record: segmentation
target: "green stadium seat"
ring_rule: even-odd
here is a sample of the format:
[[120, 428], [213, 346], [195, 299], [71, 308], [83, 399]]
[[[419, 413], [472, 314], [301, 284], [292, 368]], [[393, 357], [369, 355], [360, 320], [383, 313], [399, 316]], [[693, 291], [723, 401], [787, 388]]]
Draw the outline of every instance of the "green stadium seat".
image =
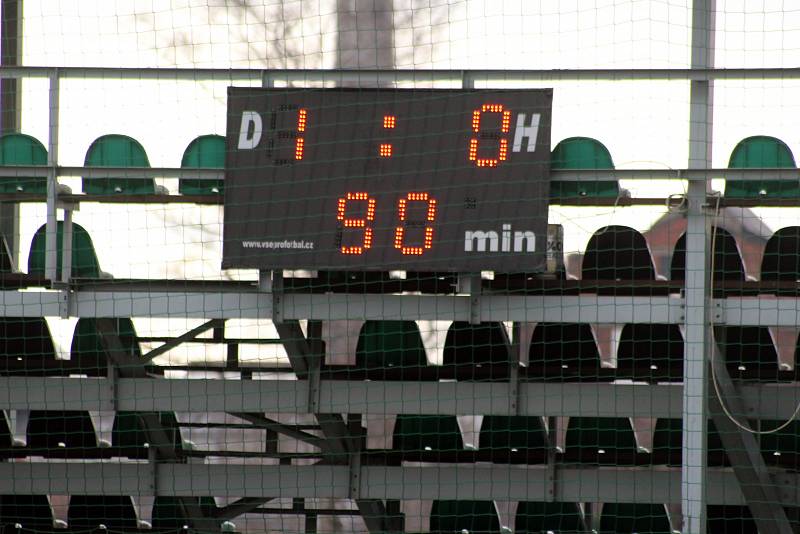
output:
[[71, 529], [80, 530], [90, 530], [97, 529], [100, 525], [104, 525], [108, 531], [135, 531], [137, 527], [137, 517], [130, 496], [114, 496], [110, 495], [98, 496], [75, 495], [70, 498], [68, 513], [68, 523]]
[[[680, 467], [682, 459], [682, 419], [659, 419], [656, 424], [653, 437], [652, 463], [656, 465], [664, 465]], [[708, 456], [708, 465], [716, 467], [730, 465], [719, 433], [713, 421], [709, 421], [707, 442]]]
[[490, 453], [491, 461], [499, 463], [542, 463], [546, 460], [547, 452], [547, 439], [546, 432], [540, 417], [532, 416], [526, 417], [486, 416], [483, 420], [479, 436], [479, 446], [481, 451], [488, 450]]
[[[786, 469], [790, 469], [794, 471], [800, 470], [800, 422], [792, 421], [787, 427], [775, 432], [762, 434], [760, 438], [761, 442], [761, 449], [767, 465], [778, 465]], [[760, 430], [766, 432], [773, 430], [784, 424], [786, 421], [762, 420]]]
[[[193, 140], [184, 152], [181, 164], [181, 168], [203, 168], [224, 169], [226, 149], [225, 138], [219, 135], [203, 135]], [[179, 185], [179, 192], [184, 195], [197, 195], [222, 194], [224, 190], [224, 180], [181, 179]]]
[[435, 456], [439, 453], [456, 452], [464, 449], [464, 445], [457, 420], [455, 416], [422, 415], [404, 415], [397, 415], [393, 436], [393, 450], [415, 457], [421, 454], [427, 456]]
[[776, 231], [766, 244], [761, 270], [761, 278], [765, 281], [778, 281], [795, 282], [800, 281], [800, 226], [790, 226]]
[[[84, 164], [88, 167], [146, 167], [150, 166], [145, 150], [139, 142], [130, 137], [117, 134], [109, 134], [96, 139], [87, 151]], [[151, 178], [83, 178], [83, 192], [87, 194], [105, 195], [116, 194], [156, 194], [155, 181]]]
[[[571, 137], [563, 140], [555, 147], [551, 156], [551, 170], [600, 169], [614, 169], [613, 161], [607, 148], [597, 140], [585, 137]], [[569, 198], [617, 198], [620, 194], [620, 190], [617, 180], [604, 180], [589, 182], [584, 181], [578, 182], [553, 180], [550, 185], [550, 195], [551, 203], [557, 203]]]
[[425, 350], [417, 324], [413, 321], [366, 321], [362, 327], [359, 336], [356, 352], [356, 369], [366, 371], [369, 377], [378, 380], [392, 379], [411, 380], [418, 378], [419, 371], [427, 367], [427, 360]]
[[[8, 133], [0, 137], [0, 166], [43, 166], [47, 165], [47, 151], [40, 141], [29, 135], [18, 133]], [[18, 192], [46, 194], [47, 190], [47, 179], [43, 177], [9, 177], [0, 179], [0, 193], [11, 193]]]
[[[756, 168], [795, 168], [795, 161], [791, 151], [785, 143], [777, 138], [766, 136], [753, 136], [740, 141], [734, 149], [729, 160], [729, 168], [735, 169]], [[784, 180], [748, 180], [744, 181], [730, 181], [726, 183], [725, 196], [729, 198], [795, 198], [800, 197], [800, 187], [796, 181]]]
[[496, 322], [473, 325], [466, 322], [455, 321], [448, 330], [443, 351], [443, 363], [445, 367], [454, 371], [458, 379], [474, 380], [507, 378], [510, 359], [510, 345], [506, 331], [502, 323]]
[[[98, 260], [92, 240], [87, 231], [78, 224], [73, 223], [72, 258], [72, 265], [71, 272], [73, 278], [99, 278], [107, 276], [100, 269]], [[28, 271], [30, 275], [45, 276], [46, 232], [46, 225], [42, 225], [34, 235], [31, 245], [31, 249], [28, 261]], [[62, 220], [57, 223], [57, 271], [61, 273], [63, 254], [63, 238], [64, 224]]]
[[527, 378], [559, 381], [589, 380], [594, 381], [602, 380], [604, 375], [611, 379], [611, 375], [601, 373], [601, 365], [599, 353], [590, 326], [586, 324], [560, 323], [539, 323], [534, 330], [529, 351]]
[[[92, 318], [80, 318], [76, 324], [72, 340], [71, 351], [71, 360], [78, 373], [90, 376], [106, 376], [108, 372], [108, 359], [106, 351], [103, 347], [101, 337], [97, 329], [96, 320]], [[117, 318], [115, 320], [119, 337], [124, 349], [131, 355], [137, 358], [141, 358], [141, 352], [133, 323], [130, 318]]]
[[461, 533], [465, 530], [470, 534], [500, 533], [500, 521], [493, 501], [434, 501], [430, 519], [430, 533], [435, 534], [446, 534]]
[[0, 322], [0, 375], [32, 374], [50, 376], [57, 376], [63, 374], [57, 365], [55, 349], [49, 328], [44, 318], [28, 317], [1, 317]]
[[515, 534], [538, 534], [551, 532], [555, 534], [569, 534], [585, 532], [583, 514], [578, 503], [554, 502], [519, 502], [515, 522]]
[[[114, 422], [112, 434], [112, 446], [123, 448], [127, 450], [126, 457], [138, 459], [148, 459], [148, 447], [156, 447], [162, 445], [158, 443], [151, 443], [148, 437], [138, 412], [117, 412]], [[159, 416], [159, 420], [168, 437], [172, 438], [171, 446], [178, 450], [182, 449], [182, 442], [177, 420], [174, 414], [170, 412], [161, 412]]]
[[617, 354], [617, 366], [616, 377], [635, 380], [641, 380], [650, 382], [681, 381], [683, 376], [683, 366], [684, 342], [678, 325], [658, 324], [626, 324], [622, 331]]
[[758, 534], [757, 528], [750, 511], [747, 506], [722, 505], [707, 505], [707, 532], [715, 534]]
[[578, 463], [624, 465], [632, 465], [636, 462], [637, 446], [635, 435], [629, 419], [621, 418], [570, 417], [566, 435], [566, 446], [564, 454], [564, 460], [569, 463]]
[[655, 272], [649, 250], [644, 236], [634, 229], [624, 226], [607, 226], [595, 232], [588, 242], [582, 265], [582, 280], [610, 281], [631, 280], [655, 280]]
[[[0, 499], [0, 525], [7, 527], [19, 524], [27, 531], [45, 530], [49, 531], [53, 529], [53, 523], [54, 519], [51, 506], [46, 495], [2, 495]], [[6, 533], [10, 530], [16, 533], [16, 529], [12, 530], [7, 528]]]
[[[717, 227], [714, 255], [714, 270], [713, 275], [715, 281], [745, 281], [745, 269], [734, 237], [725, 229]], [[685, 280], [686, 242], [686, 238], [684, 234], [677, 242], [673, 255], [670, 270], [670, 279], [675, 280]]]
[[743, 327], [728, 327], [716, 326], [713, 331], [725, 360], [727, 368], [731, 378], [742, 380], [775, 381], [779, 379], [778, 355], [769, 332], [768, 328], [747, 326]]
[[31, 411], [27, 432], [28, 440], [28, 447], [32, 449], [47, 449], [52, 453], [59, 454], [55, 451], [67, 449], [90, 449], [98, 446], [95, 430], [88, 412], [82, 411]]
[[[155, 498], [152, 515], [152, 527], [154, 531], [167, 532], [185, 532], [184, 526], [192, 526], [190, 521], [187, 517], [179, 498], [175, 497], [161, 496]], [[211, 517], [216, 509], [216, 505], [212, 497], [192, 498], [199, 506], [205, 517]]]
[[643, 534], [671, 534], [672, 530], [665, 506], [661, 504], [629, 503], [607, 503], [603, 505], [600, 523], [600, 532], [604, 534], [628, 534], [632, 533]]

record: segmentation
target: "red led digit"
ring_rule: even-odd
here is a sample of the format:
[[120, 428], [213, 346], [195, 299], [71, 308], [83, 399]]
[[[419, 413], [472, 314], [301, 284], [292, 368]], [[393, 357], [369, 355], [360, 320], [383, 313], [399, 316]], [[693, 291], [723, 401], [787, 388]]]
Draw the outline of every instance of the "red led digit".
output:
[[[398, 202], [398, 217], [400, 222], [405, 222], [406, 220], [408, 202], [416, 201], [427, 202], [427, 210], [426, 221], [430, 223], [435, 222], [437, 199], [430, 198], [428, 192], [409, 192], [405, 198], [401, 198]], [[426, 226], [424, 236], [423, 246], [417, 247], [404, 246], [405, 234], [405, 228], [402, 224], [396, 227], [394, 246], [396, 249], [400, 250], [403, 255], [422, 255], [424, 251], [432, 248], [433, 233], [434, 231], [432, 226]]]
[[[337, 219], [346, 228], [364, 228], [362, 243], [360, 246], [341, 246], [340, 250], [342, 254], [355, 255], [363, 254], [364, 250], [371, 248], [372, 238], [373, 232], [371, 227], [365, 223], [374, 221], [376, 201], [365, 192], [347, 192], [346, 197], [338, 198]], [[349, 201], [367, 201], [366, 217], [362, 219], [347, 218], [346, 213]]]
[[[476, 166], [481, 167], [496, 167], [502, 161], [506, 161], [508, 154], [508, 139], [500, 136], [498, 154], [496, 158], [478, 158], [478, 151], [479, 139], [476, 137], [470, 138], [469, 149], [469, 160], [475, 162]], [[480, 133], [480, 128], [481, 118], [483, 113], [501, 113], [501, 133], [506, 134], [510, 131], [511, 114], [511, 110], [506, 110], [502, 104], [483, 104], [481, 108], [473, 110], [472, 123], [473, 132], [476, 134]]]
[[[305, 132], [307, 121], [307, 110], [304, 108], [298, 109], [297, 130], [298, 134]], [[295, 143], [295, 160], [302, 160], [304, 153], [304, 136], [297, 136]]]
[[[383, 143], [379, 145], [379, 157], [391, 157], [393, 152], [393, 145], [389, 143]], [[383, 129], [394, 129], [396, 125], [396, 116], [392, 115], [383, 115]]]

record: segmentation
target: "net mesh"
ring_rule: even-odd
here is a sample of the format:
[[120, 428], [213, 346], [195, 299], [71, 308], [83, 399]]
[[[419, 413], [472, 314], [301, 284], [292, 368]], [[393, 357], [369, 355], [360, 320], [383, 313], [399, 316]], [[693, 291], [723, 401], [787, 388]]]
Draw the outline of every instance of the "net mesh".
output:
[[798, 531], [797, 473], [798, 467], [797, 381], [799, 249], [796, 110], [799, 11], [787, 3], [660, 1], [537, 2], [480, 0], [112, 1], [1, 0], [0, 171], [0, 525], [4, 532], [502, 532], [737, 533]]

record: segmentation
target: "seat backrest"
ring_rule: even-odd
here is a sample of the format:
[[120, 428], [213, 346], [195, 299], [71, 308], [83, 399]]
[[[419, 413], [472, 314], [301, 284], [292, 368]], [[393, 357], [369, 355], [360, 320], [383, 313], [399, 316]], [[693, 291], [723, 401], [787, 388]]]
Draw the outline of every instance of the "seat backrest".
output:
[[[715, 281], [745, 281], [744, 265], [734, 237], [725, 229], [717, 227], [713, 229], [716, 234], [714, 253], [714, 270], [713, 275]], [[685, 280], [686, 244], [686, 237], [684, 233], [677, 241], [671, 262], [670, 275], [671, 280]]]
[[[42, 143], [32, 136], [20, 133], [8, 133], [0, 137], [0, 166], [10, 166], [14, 165], [27, 166], [47, 165], [47, 152]], [[43, 177], [5, 177], [0, 180], [0, 192], [5, 193], [19, 192], [45, 194], [47, 189], [47, 179]]]
[[540, 534], [544, 532], [562, 533], [585, 532], [582, 514], [578, 503], [558, 502], [519, 502], [515, 522], [515, 534]]
[[70, 527], [78, 529], [96, 529], [100, 524], [104, 525], [110, 530], [135, 530], [137, 526], [137, 519], [131, 498], [127, 496], [119, 496], [107, 495], [103, 496], [81, 495], [73, 495], [70, 499], [68, 514], [68, 522]]
[[600, 531], [604, 533], [629, 533], [634, 532], [640, 534], [671, 534], [672, 530], [664, 504], [638, 503], [607, 503], [603, 505], [600, 526]]
[[707, 505], [707, 532], [717, 534], [756, 534], [758, 531], [754, 520], [748, 506], [724, 505]]
[[[551, 170], [596, 169], [613, 169], [614, 165], [608, 149], [600, 142], [594, 139], [585, 137], [572, 137], [563, 140], [556, 145], [551, 156]], [[615, 198], [619, 196], [619, 186], [617, 180], [606, 180], [587, 182], [561, 181], [555, 180], [550, 183], [550, 193], [551, 201], [555, 202], [567, 198]]]
[[[127, 136], [116, 134], [109, 134], [96, 139], [88, 149], [85, 159], [85, 166], [90, 167], [146, 167], [150, 166], [145, 150], [137, 140]], [[111, 194], [155, 194], [155, 184], [153, 178], [83, 178], [83, 193], [100, 195]]]
[[5, 525], [19, 523], [26, 529], [44, 529], [49, 531], [53, 526], [53, 513], [46, 495], [2, 495], [0, 498], [0, 524]]
[[537, 449], [545, 449], [547, 445], [545, 430], [540, 417], [528, 416], [511, 417], [507, 416], [486, 416], [483, 420], [479, 437], [479, 444], [481, 449], [515, 449], [521, 451], [525, 451]]
[[186, 513], [180, 501], [187, 499], [199, 505], [205, 517], [212, 517], [216, 511], [216, 505], [213, 498], [207, 497], [181, 499], [177, 497], [165, 496], [159, 496], [155, 498], [152, 516], [152, 525], [154, 530], [174, 532], [179, 531], [185, 531], [184, 526], [191, 526], [190, 520], [186, 517]]
[[[733, 150], [729, 162], [729, 168], [735, 169], [752, 168], [795, 168], [795, 161], [791, 151], [785, 143], [777, 138], [766, 136], [752, 136], [740, 141]], [[726, 182], [725, 196], [733, 198], [777, 198], [796, 197], [800, 196], [800, 187], [795, 181], [783, 180], [739, 180]]]
[[607, 451], [636, 450], [636, 439], [629, 419], [623, 418], [575, 417], [570, 417], [565, 441], [567, 448], [590, 449], [602, 449]]
[[534, 330], [529, 351], [529, 367], [533, 372], [537, 365], [560, 365], [570, 369], [575, 369], [579, 367], [600, 367], [600, 358], [597, 346], [589, 324], [565, 323], [539, 323]]
[[587, 280], [654, 280], [655, 274], [652, 259], [645, 239], [642, 234], [632, 228], [624, 226], [610, 226], [598, 230], [589, 240], [583, 260], [582, 269], [582, 279]]
[[360, 332], [356, 353], [356, 366], [360, 369], [371, 369], [426, 367], [427, 363], [425, 350], [417, 324], [413, 321], [366, 321]]
[[[98, 278], [101, 273], [99, 263], [92, 240], [87, 231], [78, 224], [73, 223], [72, 258], [72, 265], [71, 272], [73, 278]], [[28, 260], [28, 274], [45, 276], [46, 236], [46, 225], [42, 225], [34, 235]], [[63, 254], [63, 240], [64, 224], [62, 220], [57, 223], [57, 271], [61, 273]]]
[[800, 226], [793, 226], [783, 228], [774, 233], [766, 244], [761, 269], [762, 280], [769, 281], [786, 281], [793, 282], [800, 281]]
[[500, 529], [499, 518], [494, 503], [490, 501], [434, 501], [430, 519], [430, 532], [445, 534], [459, 533], [466, 529], [470, 534], [499, 533]]
[[[225, 138], [219, 135], [204, 135], [194, 139], [186, 149], [183, 155], [181, 164], [181, 168], [207, 168], [222, 169], [225, 165], [225, 155], [226, 151]], [[223, 194], [224, 180], [181, 179], [179, 185], [179, 192], [184, 195], [201, 194]]]
[[[103, 346], [101, 337], [97, 329], [96, 320], [92, 318], [80, 318], [76, 324], [71, 345], [71, 360], [78, 366], [82, 373], [92, 376], [103, 376], [107, 375], [108, 362], [107, 353]], [[132, 320], [128, 318], [115, 318], [116, 332], [123, 347], [132, 357], [141, 358], [141, 352]]]
[[175, 415], [170, 412], [162, 412], [157, 415], [162, 428], [166, 433], [168, 438], [172, 439], [171, 443], [162, 444], [152, 442], [148, 435], [138, 412], [117, 412], [114, 422], [112, 433], [112, 445], [124, 448], [136, 449], [128, 457], [143, 458], [148, 458], [148, 453], [145, 443], [150, 447], [171, 446], [177, 449], [181, 449], [181, 437]]
[[393, 450], [405, 452], [415, 452], [434, 451], [438, 452], [463, 450], [464, 446], [457, 420], [455, 416], [424, 415], [398, 415], [393, 435]]
[[505, 363], [509, 362], [509, 355], [508, 338], [502, 323], [494, 322], [475, 325], [466, 322], [456, 321], [450, 327], [446, 337], [443, 355], [443, 361], [445, 365], [462, 365]]
[[[684, 342], [678, 325], [660, 324], [626, 324], [621, 332], [617, 354], [617, 364], [619, 369], [624, 370], [632, 367], [635, 377], [644, 378], [650, 377], [655, 380], [664, 379], [679, 379], [682, 374], [682, 365], [684, 353]], [[674, 372], [678, 368], [676, 377]]]
[[54, 411], [32, 411], [28, 423], [27, 433], [29, 447], [52, 449], [67, 448], [76, 449], [97, 447], [97, 442], [94, 427], [88, 413], [84, 411]]

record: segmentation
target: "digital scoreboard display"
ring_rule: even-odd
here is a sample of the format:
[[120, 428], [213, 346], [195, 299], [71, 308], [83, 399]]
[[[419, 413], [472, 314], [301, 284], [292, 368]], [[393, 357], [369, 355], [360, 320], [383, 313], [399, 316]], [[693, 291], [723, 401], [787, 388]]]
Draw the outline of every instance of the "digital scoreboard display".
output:
[[552, 94], [550, 89], [493, 90], [229, 88], [224, 213], [223, 268], [358, 270], [390, 270], [531, 272], [544, 269], [548, 212]]

